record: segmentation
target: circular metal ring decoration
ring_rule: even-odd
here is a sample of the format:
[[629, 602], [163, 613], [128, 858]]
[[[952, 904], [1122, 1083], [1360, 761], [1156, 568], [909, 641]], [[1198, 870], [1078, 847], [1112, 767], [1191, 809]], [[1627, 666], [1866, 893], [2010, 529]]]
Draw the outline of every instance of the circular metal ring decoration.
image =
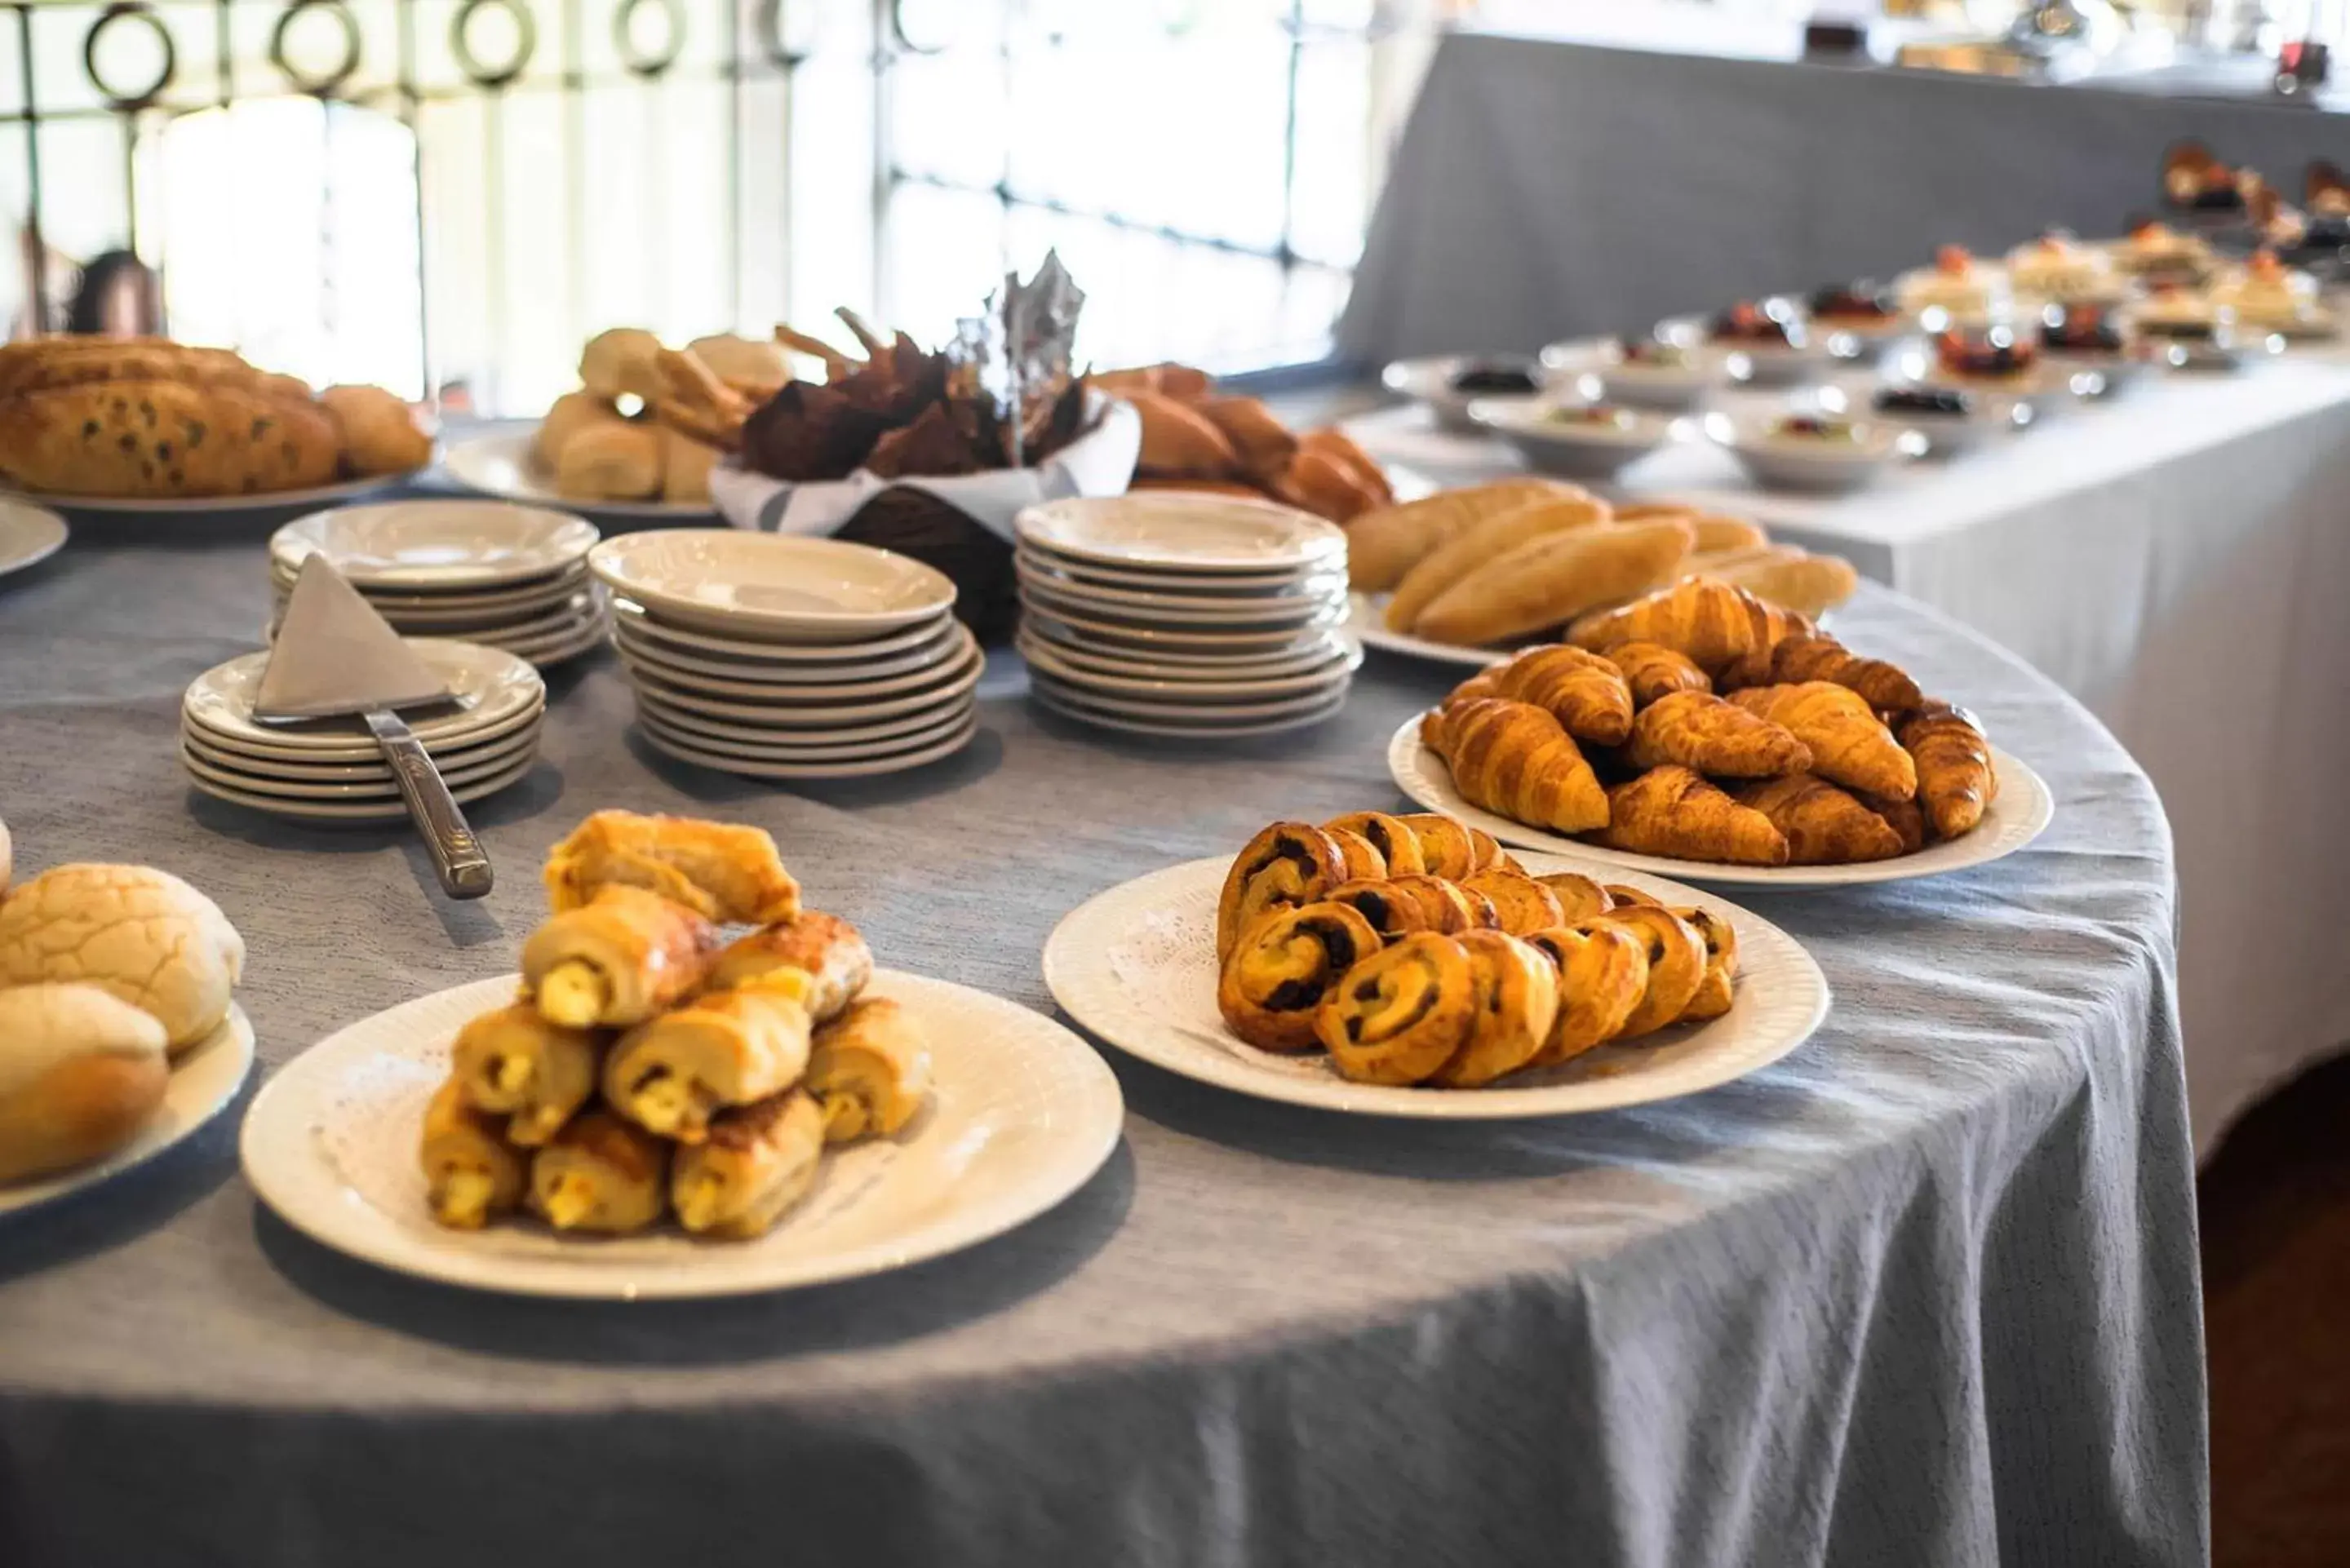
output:
[[[789, 71], [806, 62], [813, 51], [814, 39], [822, 27], [822, 12], [813, 13], [817, 19], [805, 29], [809, 35], [808, 41], [796, 46], [788, 38], [786, 0], [760, 0], [753, 18], [760, 52], [772, 67]], [[809, 15], [804, 8], [799, 14]]]
[[[495, 89], [508, 85], [524, 74], [536, 47], [536, 25], [526, 5], [519, 0], [464, 0], [451, 23], [450, 47], [470, 80], [481, 88]], [[494, 67], [484, 65], [474, 54], [467, 37], [474, 16], [487, 11], [503, 11], [511, 16], [517, 33], [511, 58]]]
[[[302, 93], [317, 98], [328, 98], [359, 69], [363, 41], [358, 22], [342, 0], [296, 0], [282, 12], [272, 30], [268, 58], [285, 78]], [[292, 28], [301, 16], [311, 12], [324, 13], [339, 26], [343, 46], [340, 60], [330, 71], [306, 75], [292, 60], [288, 47]]]
[[[624, 0], [613, 16], [613, 38], [615, 49], [623, 66], [634, 74], [649, 78], [660, 77], [676, 62], [684, 46], [686, 20], [680, 0]], [[648, 4], [657, 5], [665, 19], [661, 47], [653, 52], [639, 52], [632, 30], [632, 20], [640, 7]]]
[[[83, 62], [87, 78], [110, 109], [128, 114], [151, 106], [169, 88], [176, 75], [176, 48], [170, 31], [151, 6], [139, 0], [114, 0], [98, 16], [84, 39]], [[107, 81], [98, 64], [102, 36], [118, 22], [134, 19], [146, 26], [161, 50], [161, 61], [151, 82], [135, 91], [120, 88]]]

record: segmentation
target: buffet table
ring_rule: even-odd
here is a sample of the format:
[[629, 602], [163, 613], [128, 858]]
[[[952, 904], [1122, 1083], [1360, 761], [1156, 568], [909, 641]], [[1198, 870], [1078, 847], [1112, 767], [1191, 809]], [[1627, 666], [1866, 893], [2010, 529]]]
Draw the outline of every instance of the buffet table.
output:
[[[386, 1274], [307, 1241], [262, 1210], [235, 1171], [234, 1116], [128, 1179], [0, 1223], [0, 1559], [14, 1564], [502, 1564], [723, 1562], [1253, 1563], [2202, 1563], [2206, 1553], [2205, 1433], [2191, 1170], [2173, 974], [2176, 908], [2168, 828], [2148, 781], [2104, 728], [2047, 680], [1938, 614], [1870, 587], [1844, 612], [1844, 630], [1980, 712], [2054, 788], [2054, 826], [2017, 857], [1944, 880], [1752, 901], [1810, 948], [1835, 992], [1820, 1033], [1779, 1065], [1698, 1098], [1547, 1123], [1411, 1125], [1338, 1117], [1252, 1102], [1113, 1057], [1130, 1105], [1125, 1142], [1100, 1176], [1056, 1211], [972, 1252], [847, 1286], [712, 1305], [585, 1306], [467, 1294]], [[196, 880], [242, 927], [265, 1074], [334, 1028], [424, 992], [502, 972], [540, 908], [536, 861], [593, 807], [692, 811], [767, 826], [812, 893], [866, 929], [887, 961], [1049, 1009], [1037, 952], [1060, 913], [1096, 890], [1173, 860], [1231, 850], [1266, 820], [1390, 804], [1385, 737], [1457, 674], [1375, 659], [1341, 718], [1303, 736], [1211, 752], [1118, 742], [1038, 714], [1004, 661], [983, 687], [979, 740], [957, 759], [904, 777], [787, 793], [659, 761], [635, 738], [619, 675], [601, 660], [555, 674], [542, 763], [524, 785], [473, 810], [500, 880], [483, 904], [449, 906], [407, 832], [303, 830], [191, 795], [172, 752], [180, 690], [194, 673], [253, 645], [268, 597], [256, 536], [178, 542], [109, 545], [93, 531], [0, 594], [0, 794], [23, 867], [76, 858], [148, 860]]]

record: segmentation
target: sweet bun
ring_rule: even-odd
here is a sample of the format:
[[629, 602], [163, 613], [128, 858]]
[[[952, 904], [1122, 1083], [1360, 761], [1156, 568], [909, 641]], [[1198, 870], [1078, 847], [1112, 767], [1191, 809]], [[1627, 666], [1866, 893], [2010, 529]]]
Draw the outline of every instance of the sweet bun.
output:
[[660, 495], [663, 485], [663, 439], [659, 428], [616, 420], [591, 425], [564, 442], [556, 467], [556, 490], [564, 497], [580, 500], [641, 500]]
[[584, 389], [563, 394], [553, 402], [538, 426], [533, 440], [533, 456], [537, 464], [549, 472], [558, 470], [562, 450], [575, 435], [602, 423], [625, 423], [610, 401]]
[[165, 1029], [155, 1018], [93, 984], [39, 983], [0, 989], [0, 1182], [56, 1171], [100, 1158], [126, 1143], [155, 1112], [169, 1084]]
[[642, 328], [615, 327], [598, 334], [585, 345], [579, 365], [580, 379], [589, 392], [609, 402], [626, 395], [648, 400], [660, 389], [654, 363], [663, 346], [655, 335]]
[[88, 982], [155, 1018], [174, 1053], [203, 1040], [224, 1020], [245, 955], [242, 938], [213, 900], [179, 878], [152, 867], [87, 863], [57, 867], [20, 886], [0, 906], [0, 985], [25, 986], [43, 982]]
[[688, 345], [686, 351], [701, 360], [720, 380], [739, 390], [762, 397], [772, 396], [791, 379], [784, 348], [773, 340], [762, 341], [730, 334], [718, 334], [697, 338]]
[[329, 386], [317, 399], [336, 425], [341, 437], [344, 465], [356, 475], [362, 477], [406, 473], [426, 466], [432, 459], [432, 439], [417, 424], [407, 405], [390, 392], [374, 386]]
[[706, 503], [711, 500], [710, 475], [723, 455], [721, 450], [665, 426], [660, 431], [662, 455], [660, 499], [673, 503]]

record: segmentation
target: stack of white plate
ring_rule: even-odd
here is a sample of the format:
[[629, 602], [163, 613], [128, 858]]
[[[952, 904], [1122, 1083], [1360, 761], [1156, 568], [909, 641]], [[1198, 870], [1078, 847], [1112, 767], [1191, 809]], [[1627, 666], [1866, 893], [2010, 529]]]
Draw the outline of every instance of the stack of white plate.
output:
[[616, 596], [613, 639], [636, 696], [639, 726], [651, 746], [683, 762], [756, 778], [819, 779], [883, 774], [938, 761], [963, 748], [976, 732], [976, 689], [985, 661], [975, 639], [951, 615], [956, 587], [940, 572], [893, 553], [855, 544], [721, 529], [630, 534], [598, 545], [589, 556], [590, 570]]
[[1342, 628], [1347, 604], [1346, 535], [1331, 524], [1287, 507], [1215, 495], [1168, 492], [1048, 503], [1020, 514], [1016, 561], [1024, 612], [1018, 644], [1030, 667], [1032, 691], [1047, 708], [1105, 728], [1154, 735], [1221, 739], [1274, 732], [1320, 722], [1342, 707], [1362, 649]]
[[[193, 787], [205, 794], [279, 815], [324, 821], [381, 822], [405, 820], [407, 814], [390, 770], [361, 722], [349, 718], [264, 724], [253, 720], [252, 708], [269, 655], [244, 655], [197, 678], [183, 695], [181, 758]], [[410, 645], [453, 694], [448, 704], [402, 713], [461, 803], [477, 800], [522, 780], [536, 760], [546, 704], [545, 682], [530, 663], [501, 650], [462, 641], [411, 638]]]
[[457, 639], [502, 649], [543, 667], [577, 657], [601, 646], [610, 625], [608, 597], [587, 572], [586, 556], [600, 536], [594, 525], [567, 513], [495, 501], [424, 500], [359, 505], [314, 514], [284, 526], [271, 538], [272, 638], [304, 559], [320, 553], [404, 636]]

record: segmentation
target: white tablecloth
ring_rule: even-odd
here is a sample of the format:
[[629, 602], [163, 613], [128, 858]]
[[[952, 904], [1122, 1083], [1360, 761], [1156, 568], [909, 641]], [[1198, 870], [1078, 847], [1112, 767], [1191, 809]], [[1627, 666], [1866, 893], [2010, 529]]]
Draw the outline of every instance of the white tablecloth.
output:
[[[2180, 377], [2144, 386], [1957, 462], [1918, 464], [1859, 494], [1830, 499], [1764, 493], [1747, 484], [1726, 454], [1700, 443], [1661, 452], [1626, 472], [1625, 489], [1645, 495], [1682, 495], [1758, 517], [1786, 539], [1851, 558], [1866, 574], [1950, 613], [2014, 650], [2072, 692], [2112, 729], [2155, 780], [2174, 829], [2182, 893], [2181, 990], [2190, 1100], [2199, 1150], [2208, 1154], [2231, 1120], [2278, 1082], [2350, 1041], [2350, 968], [2340, 958], [2350, 929], [2350, 844], [2334, 805], [2350, 765], [2350, 355], [2296, 355], [2230, 378]], [[1374, 414], [1355, 427], [1375, 450], [1451, 478], [1515, 464], [1504, 447], [1437, 433], [1417, 410]]]

